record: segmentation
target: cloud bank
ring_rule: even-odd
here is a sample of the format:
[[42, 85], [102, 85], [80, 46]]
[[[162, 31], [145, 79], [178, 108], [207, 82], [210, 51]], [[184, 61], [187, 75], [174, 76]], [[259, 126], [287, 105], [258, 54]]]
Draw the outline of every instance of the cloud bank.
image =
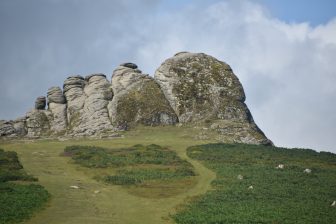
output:
[[96, 72], [102, 72], [109, 76], [118, 63], [132, 60], [145, 72], [152, 74], [162, 61], [179, 51], [204, 52], [229, 63], [243, 84], [247, 97], [247, 102], [256, 122], [265, 133], [276, 145], [290, 147], [305, 147], [336, 152], [336, 104], [336, 65], [333, 61], [336, 57], [336, 19], [314, 27], [307, 23], [297, 23], [289, 24], [273, 17], [267, 9], [259, 3], [248, 1], [220, 1], [209, 4], [199, 1], [193, 4], [184, 4], [182, 8], [171, 7], [167, 2], [159, 1], [112, 1], [100, 1], [96, 6], [90, 1], [34, 1], [30, 4], [13, 0], [2, 2], [0, 9], [0, 28], [5, 32], [0, 38], [0, 82], [1, 118], [14, 118], [31, 108], [37, 95], [45, 95], [48, 88], [54, 85], [62, 85], [63, 80], [70, 74], [80, 74], [85, 75]]

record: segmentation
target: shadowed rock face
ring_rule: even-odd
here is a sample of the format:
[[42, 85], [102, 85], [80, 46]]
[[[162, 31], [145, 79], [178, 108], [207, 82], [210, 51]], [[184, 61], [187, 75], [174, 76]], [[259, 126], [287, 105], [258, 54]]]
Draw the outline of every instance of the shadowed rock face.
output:
[[[170, 106], [159, 86], [153, 79], [147, 75], [142, 74], [140, 70], [138, 70], [136, 65], [132, 63], [121, 64], [113, 73], [112, 78], [112, 85], [114, 96], [109, 106], [110, 116], [113, 124], [119, 129], [127, 129], [128, 125], [133, 125], [138, 123], [151, 126], [162, 125], [171, 125], [177, 123], [177, 116]], [[132, 66], [128, 65], [132, 64]]]
[[35, 102], [35, 109], [42, 110], [44, 110], [46, 106], [46, 97], [42, 96], [41, 96], [37, 98]]
[[141, 72], [136, 64], [130, 62], [121, 64], [113, 72], [111, 84], [104, 74], [95, 74], [84, 77], [80, 76], [70, 76], [64, 81], [63, 90], [58, 87], [50, 87], [47, 93], [48, 107], [46, 111], [46, 97], [37, 97], [35, 104], [35, 109], [27, 113], [26, 117], [11, 121], [0, 121], [0, 136], [14, 137], [25, 136], [29, 137], [58, 136], [97, 136], [113, 136], [117, 130], [125, 130], [138, 124], [151, 126], [162, 125], [174, 125], [178, 123], [186, 123], [217, 133], [216, 140], [227, 142], [240, 142], [256, 144], [272, 144], [254, 122], [251, 114], [244, 102], [245, 98], [243, 87], [229, 65], [205, 54], [181, 52], [168, 59], [157, 69], [153, 78]]

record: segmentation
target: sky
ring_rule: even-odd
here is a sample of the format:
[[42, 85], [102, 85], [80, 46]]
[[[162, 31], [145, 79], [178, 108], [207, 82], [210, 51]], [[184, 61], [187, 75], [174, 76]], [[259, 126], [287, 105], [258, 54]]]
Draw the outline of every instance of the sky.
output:
[[0, 0], [0, 119], [13, 119], [23, 115], [33, 107], [36, 97], [46, 95], [47, 89], [53, 86], [62, 86], [63, 82], [68, 76], [78, 74], [83, 76], [94, 73], [105, 73], [109, 80], [113, 71], [118, 64], [129, 61], [136, 63], [143, 72], [152, 75], [164, 60], [181, 51], [204, 52], [230, 64], [234, 72], [243, 84], [247, 98], [246, 102], [257, 124], [276, 146], [310, 148], [320, 151], [331, 151], [336, 153], [336, 27], [336, 0], [211, 0], [207, 1], [195, 0], [128, 0], [120, 1], [96, 0]]

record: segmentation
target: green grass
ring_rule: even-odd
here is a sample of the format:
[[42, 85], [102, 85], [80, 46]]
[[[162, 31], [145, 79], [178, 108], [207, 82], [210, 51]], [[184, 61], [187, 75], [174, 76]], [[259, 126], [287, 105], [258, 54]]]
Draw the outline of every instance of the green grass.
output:
[[181, 179], [195, 176], [192, 165], [178, 156], [176, 152], [169, 149], [168, 148], [153, 144], [145, 146], [138, 144], [131, 147], [115, 149], [110, 149], [93, 146], [69, 146], [64, 149], [63, 155], [67, 156], [71, 156], [75, 163], [91, 168], [106, 168], [110, 167], [115, 168], [115, 175], [111, 175], [97, 176], [96, 179], [101, 179], [107, 183], [118, 185], [131, 185], [148, 184], [152, 181], [156, 180], [163, 181]]
[[19, 161], [18, 157], [16, 152], [9, 151], [5, 151], [0, 148], [0, 224], [11, 223], [16, 223], [28, 218], [33, 214], [33, 212], [41, 208], [49, 198], [49, 194], [42, 186], [35, 184], [29, 183], [32, 181], [37, 181], [37, 179], [32, 176], [27, 174], [23, 169], [23, 167]]
[[[205, 145], [189, 147], [187, 151], [188, 156], [201, 162], [207, 167], [216, 172], [217, 177], [212, 183], [214, 190], [193, 200], [173, 216], [177, 223], [279, 223], [283, 224], [290, 223], [300, 223], [304, 224], [315, 223], [334, 223], [336, 219], [336, 208], [329, 205], [336, 199], [336, 154], [323, 152], [319, 153], [312, 150], [300, 149], [288, 149], [272, 147], [238, 144], [209, 144]], [[309, 174], [302, 172], [307, 168], [313, 171]], [[284, 169], [275, 169], [280, 164], [284, 164]], [[242, 175], [243, 179], [239, 180], [238, 175]], [[248, 189], [251, 185], [254, 189]]]

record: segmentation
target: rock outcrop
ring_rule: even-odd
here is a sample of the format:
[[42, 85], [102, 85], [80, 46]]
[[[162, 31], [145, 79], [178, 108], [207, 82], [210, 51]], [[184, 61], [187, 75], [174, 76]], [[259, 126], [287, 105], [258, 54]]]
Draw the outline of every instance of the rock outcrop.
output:
[[79, 116], [79, 112], [84, 106], [85, 97], [84, 90], [85, 82], [83, 77], [78, 75], [74, 76], [71, 76], [67, 78], [64, 82], [63, 87], [63, 92], [65, 96], [67, 103], [67, 120], [68, 124], [73, 126], [77, 124], [77, 121]]
[[129, 125], [140, 124], [153, 126], [160, 125], [174, 125], [177, 121], [177, 116], [170, 106], [159, 86], [155, 81], [155, 80], [148, 75], [142, 74], [140, 70], [138, 70], [136, 65], [132, 63], [126, 63], [120, 65], [118, 68], [114, 70], [112, 77], [112, 87], [114, 94], [114, 96], [109, 106], [110, 115], [112, 123], [119, 129], [127, 129]]
[[244, 102], [245, 98], [243, 87], [229, 65], [203, 53], [194, 53], [182, 52], [166, 60], [156, 71], [154, 76], [155, 80], [159, 83], [165, 95], [178, 117], [180, 123], [195, 122], [202, 122], [211, 124], [210, 128], [214, 129], [221, 133], [225, 141], [232, 141], [259, 144], [269, 144], [268, 140], [254, 122], [251, 114]]
[[[254, 122], [251, 114], [245, 103], [245, 96], [243, 88], [240, 82], [233, 72], [229, 65], [205, 54], [182, 52], [168, 59], [156, 70], [154, 78], [141, 72], [136, 64], [130, 62], [121, 64], [113, 71], [112, 82], [109, 82], [104, 74], [95, 74], [84, 77], [77, 75], [68, 77], [64, 82], [63, 90], [59, 87], [52, 87], [48, 89], [47, 98], [43, 96], [36, 98], [34, 109], [24, 117], [13, 121], [0, 121], [0, 136], [11, 137], [21, 137], [68, 136], [72, 137], [85, 136], [103, 137], [114, 136], [116, 131], [125, 130], [139, 124], [151, 126], [164, 125], [189, 125], [214, 132], [217, 140], [228, 142], [239, 142], [257, 144], [272, 144]], [[203, 132], [202, 139], [207, 134]]]
[[71, 121], [70, 132], [76, 136], [90, 136], [97, 135], [102, 133], [113, 132], [113, 127], [111, 124], [107, 107], [108, 103], [112, 100], [113, 94], [111, 88], [111, 84], [107, 80], [105, 75], [101, 74], [94, 74], [89, 76], [85, 77], [85, 85], [83, 91], [80, 96], [80, 100], [84, 99], [79, 106], [78, 103], [78, 109], [71, 108], [72, 112], [74, 112], [77, 117], [72, 117]]

